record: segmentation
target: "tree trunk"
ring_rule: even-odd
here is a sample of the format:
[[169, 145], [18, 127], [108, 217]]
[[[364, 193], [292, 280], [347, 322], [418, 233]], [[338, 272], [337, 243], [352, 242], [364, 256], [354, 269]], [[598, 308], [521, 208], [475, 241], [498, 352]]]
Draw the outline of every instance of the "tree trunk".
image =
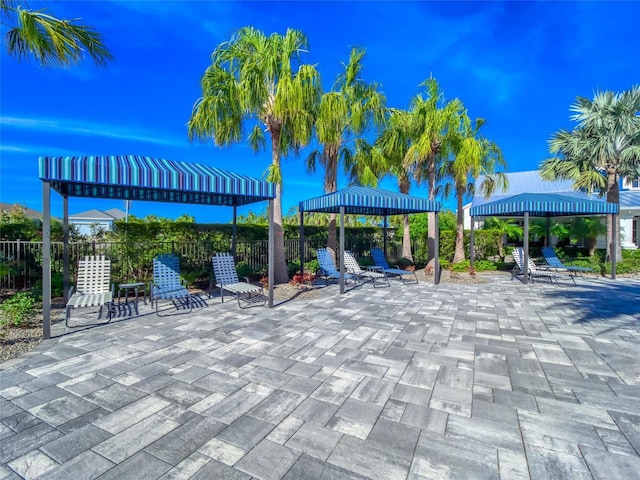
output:
[[597, 238], [593, 237], [589, 238], [589, 236], [586, 240], [589, 253], [589, 256], [592, 257], [595, 255], [595, 252], [597, 244]]
[[458, 263], [465, 260], [464, 239], [464, 217], [463, 206], [464, 188], [456, 188], [457, 204], [457, 221], [456, 236], [454, 256], [452, 264]]
[[[289, 279], [287, 265], [285, 255], [282, 204], [282, 183], [276, 183], [276, 196], [274, 200], [274, 232], [275, 236], [273, 248], [274, 248], [274, 276], [273, 283], [276, 284], [288, 283]], [[272, 163], [278, 170], [280, 167], [280, 151], [279, 147], [280, 139], [280, 128], [270, 128], [272, 144]]]
[[[436, 241], [434, 233], [436, 229], [436, 217], [435, 212], [428, 212], [428, 243], [427, 241], [428, 252], [427, 265], [433, 267], [435, 256], [434, 254], [435, 250], [435, 243]], [[436, 160], [434, 152], [429, 157], [427, 164], [428, 199], [432, 201], [435, 200], [436, 164], [435, 165]]]
[[412, 262], [414, 261], [413, 259], [411, 247], [410, 228], [409, 215], [404, 213], [403, 218], [403, 238], [402, 253], [402, 257], [408, 259]]
[[[324, 150], [324, 154], [326, 158], [324, 189], [325, 193], [334, 193], [337, 189], [337, 168], [339, 147], [333, 147], [325, 145]], [[328, 234], [327, 246], [335, 251], [337, 250], [337, 216], [335, 213], [331, 213], [329, 217]]]
[[[611, 249], [613, 238], [612, 234], [613, 220], [614, 215], [607, 215], [606, 219], [607, 225], [607, 244], [606, 248], [608, 262], [612, 259], [614, 253], [617, 262], [622, 261], [622, 251], [620, 237], [620, 215], [615, 215], [616, 223], [615, 227], [616, 235], [616, 251], [611, 253]], [[619, 195], [618, 174], [614, 171], [607, 171], [607, 202], [614, 203], [619, 206]]]
[[[414, 261], [413, 259], [411, 246], [410, 229], [409, 215], [404, 213], [403, 218], [403, 236], [402, 253], [402, 257]], [[400, 178], [398, 181], [398, 186], [400, 193], [409, 194], [410, 186], [410, 180], [407, 178]]]

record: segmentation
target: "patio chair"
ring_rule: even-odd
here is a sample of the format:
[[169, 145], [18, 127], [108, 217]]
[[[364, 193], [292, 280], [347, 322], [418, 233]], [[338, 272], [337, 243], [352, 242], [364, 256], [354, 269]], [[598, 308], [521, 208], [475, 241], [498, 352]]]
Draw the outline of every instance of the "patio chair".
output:
[[102, 316], [103, 307], [107, 307], [108, 315], [106, 323], [111, 321], [113, 308], [114, 288], [113, 284], [110, 285], [110, 279], [111, 261], [103, 256], [85, 256], [79, 262], [78, 266], [76, 286], [69, 289], [69, 298], [66, 305], [65, 325], [70, 328], [69, 321], [72, 309], [84, 307], [100, 307], [99, 318]]
[[383, 272], [390, 276], [396, 277], [401, 280], [403, 284], [410, 283], [418, 283], [418, 279], [416, 275], [415, 271], [411, 271], [400, 269], [397, 265], [392, 268], [389, 265], [382, 250], [378, 249], [371, 249], [371, 256], [375, 266], [381, 267]]
[[[529, 256], [527, 265], [528, 275], [532, 282], [534, 282], [536, 277], [540, 277], [547, 278], [551, 284], [554, 280], [558, 284], [560, 279], [565, 279], [570, 278], [575, 286], [575, 280], [573, 276], [555, 271], [544, 269], [536, 265]], [[512, 271], [512, 279], [517, 275], [522, 275], [524, 272], [524, 252], [522, 248], [515, 248], [513, 251], [513, 257], [516, 265]]]
[[[222, 304], [224, 301], [224, 290], [230, 293], [237, 299], [239, 307], [242, 308], [246, 308], [251, 305], [264, 305], [268, 298], [264, 295], [262, 287], [249, 283], [248, 277], [243, 277], [246, 282], [241, 282], [238, 276], [233, 257], [230, 253], [218, 253], [213, 255], [212, 260], [215, 279], [215, 284], [220, 290]], [[245, 303], [244, 307], [241, 302]]]
[[364, 281], [370, 281], [375, 288], [380, 284], [385, 284], [386, 286], [390, 286], [387, 275], [378, 271], [366, 271], [362, 269], [351, 252], [347, 251], [344, 251], [344, 264], [347, 272], [358, 277], [359, 278]]
[[[325, 278], [325, 282], [328, 286], [329, 279], [339, 280], [340, 275], [330, 251], [326, 248], [321, 248], [316, 250], [317, 259], [319, 263], [319, 267], [316, 274]], [[345, 281], [351, 280], [357, 283], [357, 277], [346, 272], [344, 272]]]
[[153, 259], [153, 278], [150, 295], [151, 304], [155, 303], [156, 312], [159, 316], [159, 300], [169, 300], [174, 304], [176, 308], [187, 307], [189, 313], [192, 309], [192, 296], [186, 286], [186, 282], [181, 278], [179, 257], [171, 254], [162, 254]]
[[584, 267], [567, 265], [563, 264], [553, 248], [549, 247], [542, 247], [542, 253], [544, 257], [547, 264], [552, 268], [561, 270], [582, 275], [584, 273], [592, 273], [597, 275], [592, 268], [588, 267]]

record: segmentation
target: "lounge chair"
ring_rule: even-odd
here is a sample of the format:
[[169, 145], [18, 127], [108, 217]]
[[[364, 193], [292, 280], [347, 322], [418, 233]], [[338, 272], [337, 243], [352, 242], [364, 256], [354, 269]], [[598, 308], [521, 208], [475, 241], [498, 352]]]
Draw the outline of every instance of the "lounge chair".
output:
[[[558, 284], [560, 279], [571, 279], [575, 286], [575, 280], [573, 276], [568, 274], [564, 274], [560, 272], [541, 268], [535, 264], [529, 256], [527, 266], [527, 273], [532, 282], [534, 282], [536, 277], [540, 277], [547, 278], [551, 284], [554, 280]], [[523, 275], [524, 271], [524, 252], [522, 248], [515, 248], [513, 251], [513, 257], [516, 265], [512, 271], [512, 279], [517, 275]]]
[[181, 278], [179, 257], [171, 254], [163, 254], [153, 259], [153, 280], [150, 295], [152, 306], [155, 301], [156, 313], [159, 314], [158, 305], [160, 300], [169, 300], [178, 308], [183, 307], [187, 307], [190, 312], [192, 309], [192, 295], [186, 287], [186, 282]]
[[418, 279], [414, 271], [410, 271], [401, 269], [396, 266], [393, 268], [390, 267], [386, 259], [382, 250], [378, 249], [371, 249], [371, 256], [375, 266], [381, 267], [383, 272], [390, 276], [398, 277], [404, 284], [409, 283], [418, 283]]
[[264, 295], [262, 287], [249, 283], [249, 279], [244, 276], [245, 282], [241, 282], [237, 273], [232, 255], [228, 253], [216, 253], [212, 258], [213, 267], [216, 285], [220, 290], [222, 304], [224, 301], [224, 290], [230, 293], [237, 299], [239, 308], [246, 308], [251, 305], [264, 305], [268, 298]]
[[[329, 279], [339, 280], [340, 275], [330, 251], [326, 248], [321, 248], [316, 250], [317, 259], [319, 263], [319, 267], [316, 274], [325, 278], [325, 282], [328, 286]], [[345, 281], [351, 280], [357, 283], [357, 277], [346, 272], [344, 272]]]
[[553, 248], [549, 247], [542, 247], [542, 253], [544, 257], [547, 264], [552, 268], [564, 271], [571, 273], [576, 273], [581, 275], [584, 273], [591, 273], [595, 274], [594, 270], [588, 267], [584, 267], [567, 265], [563, 264]]
[[76, 286], [69, 289], [69, 299], [66, 305], [65, 325], [69, 327], [69, 321], [72, 309], [84, 307], [100, 307], [99, 318], [102, 316], [102, 309], [106, 305], [108, 313], [107, 324], [111, 321], [113, 307], [114, 289], [114, 285], [110, 283], [110, 279], [111, 261], [103, 256], [86, 256], [79, 261]]
[[351, 252], [347, 251], [344, 251], [344, 264], [347, 272], [358, 277], [359, 278], [364, 281], [369, 281], [373, 284], [374, 288], [380, 284], [385, 284], [386, 286], [390, 286], [387, 275], [385, 273], [376, 271], [366, 271], [362, 269]]

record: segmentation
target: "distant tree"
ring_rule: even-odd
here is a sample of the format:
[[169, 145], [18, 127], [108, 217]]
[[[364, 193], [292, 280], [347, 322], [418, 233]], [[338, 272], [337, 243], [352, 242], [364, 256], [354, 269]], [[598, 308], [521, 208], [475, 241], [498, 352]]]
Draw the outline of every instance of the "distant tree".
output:
[[227, 145], [241, 141], [246, 124], [254, 125], [248, 138], [253, 151], [258, 151], [267, 146], [263, 129], [270, 134], [272, 159], [267, 179], [276, 184], [276, 197], [274, 201], [275, 243], [274, 247], [275, 265], [274, 283], [288, 283], [287, 265], [284, 250], [284, 235], [283, 230], [281, 157], [307, 144], [311, 136], [313, 124], [313, 107], [318, 104], [320, 92], [320, 75], [313, 65], [300, 64], [301, 54], [307, 50], [307, 38], [301, 31], [290, 29], [283, 35], [275, 33], [267, 37], [263, 32], [251, 27], [244, 27], [228, 41], [218, 45], [212, 55], [212, 64], [207, 68], [201, 81], [202, 95], [195, 104], [188, 124], [189, 138], [212, 139], [216, 145]]
[[[618, 94], [610, 91], [596, 92], [593, 101], [579, 96], [570, 108], [574, 113], [570, 118], [577, 122], [577, 127], [571, 131], [561, 129], [553, 135], [549, 142], [549, 151], [555, 156], [542, 162], [540, 166], [541, 177], [547, 180], [567, 179], [574, 181], [574, 188], [599, 191], [601, 195], [605, 195], [608, 202], [619, 204], [619, 181], [622, 176], [637, 176], [640, 172], [640, 86], [635, 86], [628, 90]], [[619, 216], [617, 216], [616, 230], [618, 239], [616, 243], [616, 252], [611, 252], [613, 216], [607, 215], [607, 250], [609, 258], [622, 259], [619, 237], [620, 229]]]
[[27, 59], [31, 56], [35, 58], [37, 62], [46, 67], [62, 67], [80, 63], [86, 52], [98, 66], [104, 66], [108, 61], [113, 59], [112, 55], [103, 43], [102, 37], [93, 27], [77, 24], [81, 19], [64, 20], [47, 13], [45, 9], [31, 10], [28, 6], [26, 1], [10, 0], [0, 0], [0, 23], [8, 29], [5, 34], [4, 41], [8, 54], [17, 60]]
[[17, 204], [10, 210], [0, 210], [0, 239], [12, 241], [19, 240], [28, 241], [40, 238], [38, 232], [40, 228], [40, 221], [29, 218], [26, 214], [26, 208]]
[[486, 229], [497, 230], [500, 234], [499, 240], [497, 245], [499, 258], [504, 262], [505, 258], [504, 247], [504, 238], [514, 238], [523, 239], [523, 229], [510, 219], [504, 219], [496, 217], [490, 217], [485, 220], [483, 228]]
[[589, 256], [594, 256], [597, 244], [597, 237], [602, 234], [606, 233], [606, 227], [602, 222], [600, 218], [594, 217], [578, 217], [572, 219], [570, 225], [570, 231], [573, 238], [576, 239], [585, 238], [587, 246], [589, 252]]

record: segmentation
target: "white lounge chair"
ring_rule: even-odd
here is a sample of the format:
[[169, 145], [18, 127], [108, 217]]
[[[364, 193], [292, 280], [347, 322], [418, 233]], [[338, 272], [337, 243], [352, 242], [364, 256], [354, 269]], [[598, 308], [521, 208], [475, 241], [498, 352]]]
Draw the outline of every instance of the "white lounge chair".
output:
[[383, 272], [390, 276], [398, 277], [404, 284], [409, 283], [418, 283], [418, 279], [414, 271], [410, 271], [401, 269], [396, 266], [393, 268], [390, 267], [386, 259], [382, 250], [378, 249], [371, 249], [371, 256], [375, 266], [381, 267]]
[[[564, 274], [560, 272], [541, 268], [536, 265], [529, 256], [527, 266], [527, 273], [532, 282], [534, 282], [536, 277], [540, 277], [547, 278], [551, 284], [554, 280], [558, 284], [560, 279], [571, 279], [575, 286], [575, 280], [573, 276], [568, 274]], [[516, 266], [512, 271], [512, 279], [517, 275], [524, 275], [524, 252], [522, 248], [515, 248], [513, 251], [513, 256]]]
[[351, 252], [347, 251], [344, 251], [344, 264], [347, 272], [358, 277], [359, 278], [364, 281], [370, 281], [376, 288], [380, 283], [390, 287], [387, 275], [385, 273], [376, 271], [366, 271], [362, 269]]
[[239, 308], [246, 308], [250, 305], [264, 305], [267, 300], [262, 288], [256, 285], [250, 284], [248, 277], [242, 277], [247, 281], [241, 282], [238, 276], [233, 257], [228, 253], [216, 253], [212, 258], [213, 267], [216, 285], [220, 290], [222, 303], [224, 300], [224, 291], [231, 293], [237, 299]]
[[153, 280], [150, 295], [152, 306], [155, 301], [156, 313], [159, 314], [159, 300], [169, 300], [178, 308], [187, 307], [190, 312], [192, 309], [192, 296], [186, 286], [186, 282], [181, 278], [179, 258], [172, 254], [163, 254], [153, 259]]
[[102, 310], [105, 305], [107, 307], [108, 317], [105, 323], [109, 323], [112, 316], [114, 292], [114, 285], [110, 283], [110, 279], [111, 261], [103, 256], [87, 256], [80, 260], [78, 266], [76, 286], [69, 289], [69, 297], [66, 307], [65, 325], [69, 327], [69, 321], [72, 309], [84, 307], [100, 307], [99, 318], [102, 316]]
[[[319, 264], [317, 275], [321, 276], [325, 278], [325, 282], [328, 286], [329, 279], [339, 280], [340, 274], [335, 264], [333, 257], [327, 248], [321, 248], [316, 250], [316, 253]], [[344, 272], [345, 281], [351, 280], [357, 283], [357, 277], [347, 272]]]

